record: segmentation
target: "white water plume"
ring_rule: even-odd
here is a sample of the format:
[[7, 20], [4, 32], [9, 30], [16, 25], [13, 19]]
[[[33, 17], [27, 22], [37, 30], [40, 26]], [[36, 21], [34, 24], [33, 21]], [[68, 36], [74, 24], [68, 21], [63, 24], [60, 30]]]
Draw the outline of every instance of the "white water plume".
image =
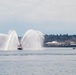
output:
[[9, 34], [1, 34], [0, 32], [0, 50], [17, 50], [19, 44], [18, 37], [16, 31], [12, 30], [7, 33]]
[[8, 37], [8, 35], [4, 34], [1, 33], [0, 36], [0, 50], [6, 50], [6, 45]]
[[34, 50], [38, 50], [42, 49], [43, 45], [44, 39], [43, 33], [37, 30], [31, 30], [33, 29], [29, 30], [24, 34], [24, 35], [20, 42], [19, 41], [17, 34], [15, 30], [11, 30], [7, 33], [9, 34], [0, 34], [0, 50], [12, 50], [23, 49], [24, 50], [29, 49]]
[[24, 49], [34, 49], [32, 50], [37, 49], [41, 49], [43, 47], [43, 43], [44, 39], [43, 33], [37, 30], [33, 30], [31, 29], [27, 31], [24, 35], [21, 41], [22, 47]]
[[12, 30], [11, 29], [8, 33], [8, 39], [6, 45], [6, 50], [17, 50], [19, 43], [18, 37], [16, 31]]

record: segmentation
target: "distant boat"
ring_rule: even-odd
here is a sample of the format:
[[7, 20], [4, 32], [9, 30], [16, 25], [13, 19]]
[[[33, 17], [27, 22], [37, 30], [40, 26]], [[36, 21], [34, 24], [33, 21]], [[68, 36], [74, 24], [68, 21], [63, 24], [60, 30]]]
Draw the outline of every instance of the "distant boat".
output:
[[73, 49], [76, 49], [74, 46]]

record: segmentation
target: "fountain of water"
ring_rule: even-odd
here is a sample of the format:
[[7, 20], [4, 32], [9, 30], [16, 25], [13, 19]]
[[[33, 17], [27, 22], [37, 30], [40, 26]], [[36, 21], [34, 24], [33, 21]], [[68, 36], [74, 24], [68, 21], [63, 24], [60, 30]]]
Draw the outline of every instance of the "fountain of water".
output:
[[6, 44], [8, 37], [8, 35], [4, 34], [0, 34], [0, 50], [5, 50], [6, 48]]
[[0, 50], [17, 50], [19, 44], [18, 37], [16, 31], [12, 30], [11, 31], [10, 30], [8, 34], [0, 34]]
[[25, 50], [26, 49], [34, 49], [32, 50], [36, 49], [34, 50], [38, 49], [41, 49], [43, 46], [44, 37], [42, 33], [42, 32], [35, 30], [30, 29], [30, 30], [27, 31], [24, 35], [21, 41], [22, 48]]
[[0, 50], [11, 50], [24, 49], [24, 50], [28, 48], [29, 49], [34, 49], [32, 50], [36, 49], [34, 50], [39, 49], [41, 49], [43, 47], [44, 37], [42, 33], [40, 31], [34, 30], [30, 29], [32, 30], [28, 30], [24, 35], [20, 42], [19, 43], [18, 37], [16, 31], [12, 30], [7, 33], [9, 34], [0, 34]]
[[12, 30], [11, 29], [8, 33], [8, 39], [6, 45], [6, 50], [17, 50], [19, 43], [18, 37], [16, 31]]

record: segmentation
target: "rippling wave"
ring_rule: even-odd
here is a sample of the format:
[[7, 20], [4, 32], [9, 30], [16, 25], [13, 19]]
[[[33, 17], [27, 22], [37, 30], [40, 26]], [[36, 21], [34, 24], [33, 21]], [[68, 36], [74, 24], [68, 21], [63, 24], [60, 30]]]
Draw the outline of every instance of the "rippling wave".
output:
[[45, 50], [47, 51], [0, 51], [0, 56], [22, 56], [35, 55], [76, 55], [76, 51], [51, 51]]

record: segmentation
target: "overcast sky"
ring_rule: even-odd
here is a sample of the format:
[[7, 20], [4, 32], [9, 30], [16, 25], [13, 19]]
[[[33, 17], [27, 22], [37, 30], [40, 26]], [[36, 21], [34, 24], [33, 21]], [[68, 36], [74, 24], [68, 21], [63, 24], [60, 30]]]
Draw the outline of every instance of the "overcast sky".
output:
[[3, 33], [7, 33], [9, 29], [10, 30], [12, 29], [17, 31], [18, 35], [22, 35], [29, 29], [35, 29], [39, 30], [45, 34], [47, 33], [48, 34], [67, 34], [65, 33], [72, 34], [76, 34], [76, 0], [0, 0], [0, 32]]

